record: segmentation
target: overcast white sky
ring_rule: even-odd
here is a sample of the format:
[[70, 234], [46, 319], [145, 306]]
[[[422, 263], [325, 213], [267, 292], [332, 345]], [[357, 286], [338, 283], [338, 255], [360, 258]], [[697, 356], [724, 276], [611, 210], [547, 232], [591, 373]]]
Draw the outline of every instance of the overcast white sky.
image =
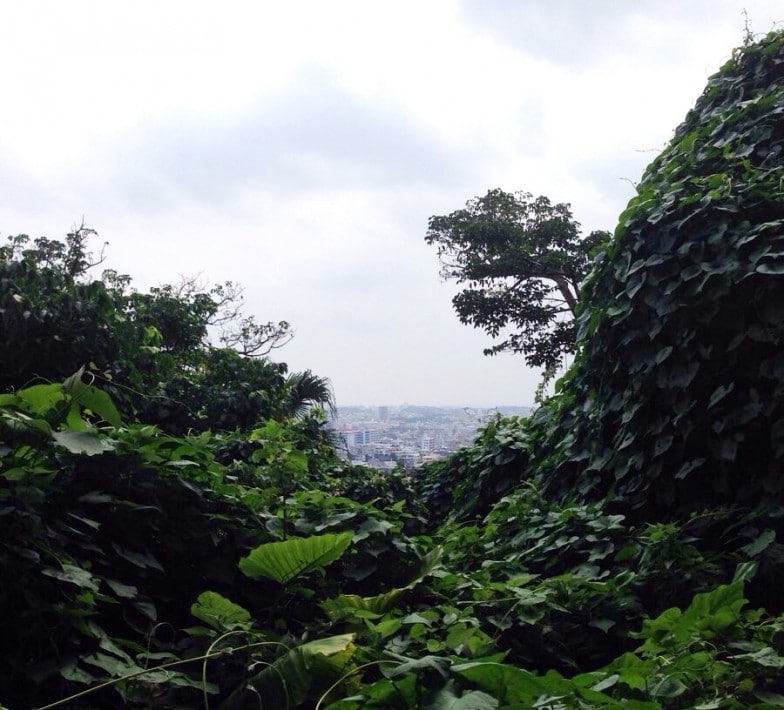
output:
[[309, 369], [332, 380], [339, 405], [405, 403], [480, 406], [531, 404], [539, 373], [526, 369], [520, 356], [483, 357], [490, 338], [459, 323], [450, 306], [454, 287], [440, 282], [435, 250], [423, 243], [429, 216], [451, 212], [492, 187], [528, 191], [571, 204], [584, 229], [613, 228], [645, 166], [664, 145], [712, 75], [742, 40], [746, 7], [753, 32], [765, 33], [784, 17], [780, 0], [465, 0], [184, 2], [163, 0], [133, 2], [0, 0], [0, 238], [19, 233], [60, 237], [83, 220], [110, 243], [108, 266], [131, 275], [139, 289], [197, 274], [214, 281], [234, 280], [245, 285], [248, 311], [264, 321], [286, 319], [296, 327], [296, 339], [274, 355], [295, 370]]

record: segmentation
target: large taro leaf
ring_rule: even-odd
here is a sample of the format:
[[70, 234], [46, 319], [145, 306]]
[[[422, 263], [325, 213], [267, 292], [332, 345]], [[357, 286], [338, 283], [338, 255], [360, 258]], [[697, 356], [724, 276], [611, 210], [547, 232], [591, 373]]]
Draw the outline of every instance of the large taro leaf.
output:
[[454, 682], [450, 681], [446, 686], [438, 691], [427, 706], [427, 710], [493, 710], [499, 707], [499, 701], [490, 695], [481, 691], [474, 690], [462, 692], [457, 688]]
[[355, 647], [353, 643], [354, 634], [343, 634], [306, 643], [290, 650], [250, 679], [245, 688], [234, 693], [223, 707], [236, 707], [241, 695], [252, 693], [262, 700], [265, 708], [297, 708], [310, 696], [317, 696], [325, 691], [351, 668]]
[[265, 577], [283, 584], [306, 572], [324, 567], [339, 558], [353, 540], [351, 531], [337, 534], [331, 533], [303, 538], [292, 538], [284, 541], [262, 544], [251, 551], [249, 555], [241, 559], [239, 563], [240, 570], [247, 576], [253, 578]]
[[437, 546], [423, 557], [417, 574], [406, 586], [392, 589], [384, 593], [371, 597], [365, 597], [351, 594], [347, 595], [341, 594], [337, 598], [328, 600], [322, 603], [322, 607], [333, 620], [342, 619], [351, 619], [355, 621], [362, 618], [369, 619], [378, 619], [389, 610], [395, 606], [405, 591], [412, 589], [420, 582], [442, 564], [443, 547]]
[[394, 606], [402, 595], [403, 590], [394, 588], [388, 592], [371, 597], [363, 597], [351, 594], [347, 595], [341, 594], [337, 598], [328, 600], [322, 603], [322, 607], [333, 620], [342, 619], [358, 619], [362, 618], [377, 619]]

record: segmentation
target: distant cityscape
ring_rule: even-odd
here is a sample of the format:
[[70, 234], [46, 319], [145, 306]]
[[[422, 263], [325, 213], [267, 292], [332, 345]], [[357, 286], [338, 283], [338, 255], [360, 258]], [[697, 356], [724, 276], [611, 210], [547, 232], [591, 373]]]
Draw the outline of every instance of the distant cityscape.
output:
[[514, 406], [491, 408], [418, 406], [405, 404], [400, 406], [347, 406], [339, 408], [331, 426], [343, 443], [342, 452], [347, 460], [367, 465], [380, 470], [390, 470], [400, 465], [407, 469], [444, 458], [461, 447], [472, 443], [480, 427], [498, 414], [505, 416], [529, 416], [532, 407]]

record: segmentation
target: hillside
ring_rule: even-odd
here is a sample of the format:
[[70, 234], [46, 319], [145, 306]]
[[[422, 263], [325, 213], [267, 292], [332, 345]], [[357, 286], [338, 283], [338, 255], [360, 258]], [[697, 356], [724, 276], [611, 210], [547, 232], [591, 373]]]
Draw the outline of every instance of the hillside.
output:
[[708, 85], [664, 152], [650, 165], [580, 294], [578, 355], [553, 396], [528, 419], [498, 417], [486, 424], [472, 445], [415, 475], [378, 475], [340, 461], [325, 426], [331, 399], [326, 382], [312, 373], [288, 373], [285, 365], [209, 345], [205, 333], [220, 308], [222, 292], [196, 293], [165, 287], [140, 295], [117, 273], [91, 278], [86, 232], [71, 233], [66, 243], [12, 237], [0, 254], [4, 389], [0, 397], [0, 605], [5, 613], [0, 703], [5, 708], [448, 708], [758, 708], [784, 706], [783, 538], [784, 370], [784, 198], [781, 156], [784, 139], [784, 33], [737, 50]]

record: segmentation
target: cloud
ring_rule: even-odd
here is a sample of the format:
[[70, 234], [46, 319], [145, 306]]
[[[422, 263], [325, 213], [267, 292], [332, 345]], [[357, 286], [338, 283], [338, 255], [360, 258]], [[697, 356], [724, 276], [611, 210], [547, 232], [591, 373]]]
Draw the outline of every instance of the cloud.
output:
[[[689, 109], [705, 82], [743, 37], [740, 0], [666, 0], [653, 4], [571, 0], [537, 4], [510, 0], [407, 0], [383, 6], [360, 0], [338, 4], [314, 3], [236, 8], [144, 2], [128, 11], [106, 4], [98, 12], [69, 8], [41, 14], [18, 2], [0, 30], [0, 53], [10, 67], [3, 96], [10, 108], [0, 116], [0, 230], [60, 236], [83, 217], [111, 243], [107, 265], [131, 274], [139, 288], [199, 273], [212, 280], [232, 279], [246, 285], [247, 311], [262, 320], [290, 319], [298, 335], [278, 356], [296, 369], [308, 368], [333, 379], [340, 402], [530, 403], [538, 376], [514, 357], [484, 358], [487, 335], [459, 324], [451, 308], [452, 285], [439, 283], [437, 254], [423, 242], [429, 216], [453, 211], [490, 188], [521, 189], [569, 203], [585, 230], [612, 227], [645, 167]], [[744, 0], [755, 30], [765, 31], [781, 5], [769, 0]]]
[[238, 189], [260, 189], [274, 193], [341, 188], [349, 189], [406, 186], [413, 188], [422, 183], [447, 184], [467, 178], [475, 159], [470, 148], [459, 152], [442, 142], [437, 134], [417, 124], [396, 106], [369, 102], [331, 84], [327, 76], [310, 74], [288, 90], [272, 94], [242, 117], [225, 124], [202, 116], [183, 116], [167, 125], [156, 125], [123, 138], [114, 161], [117, 172], [115, 190], [127, 193], [128, 199], [154, 209], [159, 202], [155, 195], [174, 193], [204, 203], [224, 203]]
[[[679, 55], [688, 53], [693, 43], [693, 17], [703, 17], [703, 29], [720, 22], [717, 6], [725, 13], [737, 4], [729, 0], [695, 0], [685, 3], [680, 0], [660, 0], [654, 4], [620, 3], [615, 0], [560, 0], [556, 3], [522, 3], [515, 0], [496, 0], [490, 3], [479, 0], [462, 0], [461, 9], [465, 21], [492, 35], [495, 39], [519, 51], [571, 70], [583, 72], [617, 56], [621, 53], [644, 55], [658, 63], [677, 63]], [[671, 42], [669, 54], [662, 56], [659, 47], [666, 34], [667, 38], [682, 37], [683, 42]], [[738, 42], [741, 38], [742, 18], [738, 7]]]

